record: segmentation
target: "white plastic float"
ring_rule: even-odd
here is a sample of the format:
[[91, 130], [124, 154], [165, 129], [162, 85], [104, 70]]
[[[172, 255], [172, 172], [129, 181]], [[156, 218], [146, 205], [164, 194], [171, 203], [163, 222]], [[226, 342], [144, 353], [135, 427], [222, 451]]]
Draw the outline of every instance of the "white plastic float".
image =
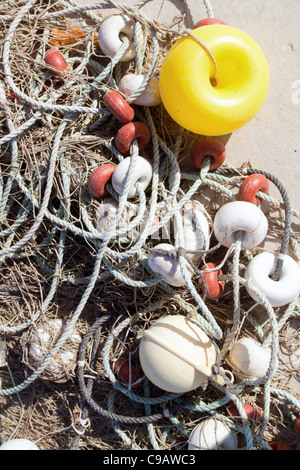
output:
[[215, 216], [213, 229], [216, 239], [226, 247], [230, 247], [236, 240], [236, 232], [243, 231], [242, 236], [241, 245], [243, 249], [249, 249], [258, 246], [263, 241], [266, 236], [268, 228], [268, 221], [266, 217], [263, 213], [260, 208], [251, 203], [243, 201], [233, 201], [222, 206], [218, 211]]
[[[187, 251], [208, 250], [210, 241], [210, 229], [209, 224], [205, 215], [204, 214], [204, 208], [202, 204], [198, 201], [194, 200], [195, 201], [190, 201], [184, 205], [183, 210], [183, 223], [185, 246], [185, 250]], [[195, 261], [199, 255], [195, 253], [186, 253], [187, 257], [192, 261]]]
[[131, 19], [125, 15], [114, 15], [104, 20], [99, 29], [98, 38], [100, 47], [104, 54], [112, 58], [115, 56], [120, 49], [122, 45], [121, 34], [127, 36], [130, 42], [128, 47], [124, 54], [120, 60], [121, 62], [125, 62], [129, 61], [135, 57], [135, 46], [134, 42], [135, 22]]
[[[300, 268], [295, 260], [289, 256], [285, 255], [281, 272], [278, 280], [273, 280], [271, 277], [274, 272], [277, 258], [276, 255], [269, 252], [262, 252], [254, 257], [247, 266], [245, 273], [245, 280], [251, 280], [253, 285], [263, 292], [272, 307], [279, 307], [287, 304], [298, 297], [300, 293]], [[259, 298], [251, 289], [246, 286], [248, 293], [255, 301], [260, 302]]]
[[[178, 259], [172, 258], [171, 253], [175, 250], [174, 246], [167, 243], [162, 243], [157, 245], [156, 245], [152, 252], [149, 254], [148, 261], [149, 266], [152, 271], [157, 274], [161, 275], [164, 281], [169, 284], [175, 287], [185, 286], [185, 281], [182, 275]], [[193, 269], [189, 263], [185, 261], [185, 265], [187, 270], [187, 275], [191, 277], [193, 274]]]
[[[146, 87], [137, 98], [132, 101], [133, 104], [144, 106], [158, 106], [161, 102], [161, 98], [159, 90], [159, 82], [158, 78], [153, 76], [149, 80]], [[145, 80], [146, 76], [141, 74], [128, 74], [122, 77], [118, 85], [119, 91], [128, 97], [133, 96], [143, 84]]]
[[[135, 168], [134, 175], [132, 179], [132, 183], [129, 189], [128, 198], [135, 198], [138, 194], [136, 183], [140, 183], [143, 190], [146, 190], [148, 186], [151, 181], [153, 172], [151, 163], [143, 157], [137, 156], [136, 166]], [[116, 169], [113, 174], [111, 182], [114, 189], [119, 195], [121, 195], [127, 180], [131, 161], [131, 157], [126, 157], [118, 164]]]
[[[117, 210], [119, 204], [117, 200], [111, 197], [103, 200], [99, 203], [95, 212], [95, 222], [96, 228], [100, 233], [104, 233], [109, 230], [110, 227]], [[135, 214], [135, 213], [131, 208], [127, 207], [126, 210], [121, 213], [118, 221], [117, 228], [119, 229], [124, 227], [128, 225], [131, 219]]]
[[[96, 209], [94, 218], [96, 229], [103, 234], [109, 230], [117, 210], [119, 204], [117, 200], [111, 197], [105, 199], [99, 203]], [[139, 205], [137, 204], [134, 208], [127, 206], [119, 215], [115, 229], [121, 229], [128, 226], [131, 221], [138, 215]], [[135, 228], [129, 231], [122, 235], [132, 238], [134, 238], [144, 231], [148, 223], [149, 213], [146, 209], [140, 221]], [[152, 221], [152, 228], [160, 222], [160, 212], [157, 212]], [[159, 239], [159, 228], [151, 234], [151, 239]], [[114, 239], [114, 235], [112, 235], [110, 239]]]
[[31, 450], [29, 451], [36, 450], [40, 450], [36, 444], [29, 440], [24, 438], [20, 438], [18, 439], [13, 439], [5, 442], [0, 446], [0, 450], [9, 450], [13, 451], [20, 450]]
[[117, 210], [118, 206], [118, 201], [113, 198], [107, 198], [102, 201], [98, 205], [95, 212], [95, 221], [96, 229], [101, 233], [105, 233], [110, 227]]
[[203, 421], [192, 431], [189, 441], [188, 450], [196, 451], [197, 450], [236, 450], [238, 447], [238, 441], [237, 432], [229, 427], [223, 422], [220, 420], [212, 418], [208, 418]]
[[[61, 318], [47, 320], [37, 328], [25, 333], [21, 338], [21, 342], [23, 350], [23, 359], [31, 369], [35, 370], [39, 366], [61, 336], [66, 328], [66, 324]], [[40, 377], [46, 379], [59, 382], [64, 382], [68, 380], [69, 374], [71, 374], [76, 364], [77, 349], [82, 339], [80, 335], [74, 327], [68, 339], [67, 347], [61, 348], [46, 367], [45, 370], [41, 373]]]
[[139, 354], [140, 363], [144, 373], [150, 381], [163, 390], [175, 393], [184, 393], [195, 389], [203, 384], [212, 373], [212, 367], [216, 362], [216, 351], [214, 346], [205, 332], [190, 321], [185, 316], [179, 315], [169, 315], [160, 319], [150, 326], [150, 328], [144, 332], [140, 343]]
[[262, 379], [266, 374], [270, 365], [271, 355], [271, 350], [268, 348], [264, 348], [256, 341], [251, 338], [243, 337], [234, 343], [229, 355], [229, 359], [232, 366], [240, 372], [241, 374], [253, 379]]

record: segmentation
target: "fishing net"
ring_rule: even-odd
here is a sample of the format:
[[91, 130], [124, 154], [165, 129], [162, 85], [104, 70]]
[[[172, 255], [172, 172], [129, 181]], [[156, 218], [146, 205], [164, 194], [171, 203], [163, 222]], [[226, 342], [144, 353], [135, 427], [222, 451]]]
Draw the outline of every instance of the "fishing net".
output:
[[[176, 125], [162, 106], [140, 106], [128, 99], [135, 113], [135, 120], [144, 123], [150, 130], [150, 143], [140, 154], [152, 162], [154, 170], [151, 185], [132, 200], [119, 196], [108, 183], [109, 196], [122, 208], [101, 233], [97, 224], [105, 212], [102, 201], [91, 197], [87, 183], [93, 170], [106, 163], [119, 164], [124, 158], [115, 145], [115, 137], [122, 125], [104, 105], [104, 96], [108, 91], [117, 90], [120, 79], [128, 73], [144, 74], [147, 79], [138, 94], [142, 93], [151, 77], [158, 77], [162, 60], [174, 41], [184, 34], [184, 16], [180, 16], [170, 25], [161, 24], [144, 16], [141, 5], [133, 7], [108, 2], [97, 5], [78, 6], [74, 1], [2, 1], [0, 9], [1, 38], [0, 113], [0, 194], [1, 229], [0, 236], [0, 371], [1, 441], [23, 437], [35, 442], [42, 450], [81, 449], [128, 449], [185, 450], [194, 426], [209, 417], [220, 419], [237, 432], [240, 449], [268, 449], [271, 441], [285, 440], [295, 449], [300, 446], [293, 424], [299, 415], [299, 306], [296, 299], [283, 307], [273, 308], [264, 299], [257, 303], [249, 296], [243, 274], [249, 262], [262, 248], [242, 249], [239, 240], [228, 249], [217, 242], [213, 232], [213, 220], [218, 209], [226, 203], [237, 200], [239, 188], [247, 176], [257, 172], [265, 175], [278, 193], [278, 198], [259, 193], [261, 208], [268, 219], [269, 227], [265, 242], [273, 252], [299, 259], [297, 232], [298, 213], [290, 207], [287, 193], [276, 176], [252, 168], [249, 162], [238, 169], [226, 161], [217, 171], [209, 171], [209, 160], [200, 171], [190, 167], [189, 157], [192, 146], [200, 137]], [[185, 315], [207, 332], [223, 359], [202, 387], [182, 394], [164, 392], [145, 377], [139, 361], [139, 347], [143, 332], [165, 315]], [[196, 252], [193, 278], [180, 287], [172, 287], [150, 269], [147, 258], [159, 242], [171, 243], [184, 275], [187, 253], [183, 250], [177, 226], [180, 212], [188, 201], [198, 201], [203, 205], [210, 228], [210, 247]], [[128, 62], [120, 61], [129, 43], [125, 36], [119, 54], [111, 60], [99, 48], [97, 32], [103, 21], [106, 7], [116, 7], [119, 13], [130, 17], [135, 26], [136, 56]], [[272, 360], [264, 380], [249, 380], [232, 367], [226, 354], [240, 336], [255, 338], [263, 347], [272, 347]], [[213, 301], [199, 286], [204, 277], [201, 268], [208, 261], [221, 269], [225, 292]], [[54, 75], [44, 59], [48, 47], [59, 49], [67, 65], [64, 75]], [[263, 410], [264, 420], [249, 420], [241, 407], [246, 403]], [[243, 418], [242, 424], [231, 418], [228, 409], [234, 403]], [[213, 16], [209, 2], [203, 2], [203, 16]], [[121, 376], [120, 357], [128, 369], [128, 381]], [[135, 141], [131, 148], [131, 159], [136, 157], [138, 149]], [[216, 374], [224, 378], [223, 386], [213, 380]], [[159, 221], [155, 227], [152, 223], [156, 215]], [[150, 216], [143, 222], [145, 213]]]

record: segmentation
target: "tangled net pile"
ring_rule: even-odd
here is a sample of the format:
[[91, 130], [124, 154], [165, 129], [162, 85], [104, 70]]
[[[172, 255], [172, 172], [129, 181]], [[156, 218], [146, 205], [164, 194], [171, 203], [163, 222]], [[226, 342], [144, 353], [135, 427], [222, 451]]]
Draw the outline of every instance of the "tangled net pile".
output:
[[[148, 79], [159, 74], [160, 65], [165, 53], [180, 33], [145, 17], [140, 5], [133, 8], [109, 1], [96, 5], [77, 6], [73, 0], [46, 1], [2, 0], [0, 12], [1, 30], [0, 121], [1, 170], [0, 181], [1, 346], [8, 348], [1, 365], [1, 440], [24, 436], [33, 440], [43, 449], [185, 449], [192, 430], [201, 420], [209, 416], [221, 419], [238, 432], [240, 449], [270, 449], [268, 443], [283, 432], [294, 447], [299, 444], [292, 425], [300, 413], [300, 400], [289, 388], [289, 379], [275, 367], [287, 324], [300, 318], [297, 299], [284, 308], [273, 309], [263, 297], [260, 304], [254, 302], [245, 291], [245, 280], [240, 274], [259, 249], [241, 250], [238, 240], [229, 251], [216, 243], [212, 234], [210, 248], [198, 256], [193, 279], [181, 288], [173, 288], [150, 271], [147, 256], [159, 241], [150, 235], [169, 225], [168, 240], [174, 246], [184, 277], [185, 267], [180, 233], [174, 233], [173, 222], [186, 202], [201, 197], [211, 221], [220, 204], [236, 200], [239, 186], [246, 176], [259, 171], [246, 167], [237, 169], [227, 163], [215, 171], [209, 171], [209, 161], [205, 161], [201, 171], [187, 170], [180, 165], [198, 137], [176, 125], [166, 114], [162, 106], [150, 108], [131, 104], [135, 111], [135, 118], [149, 126], [152, 144], [142, 152], [153, 164], [152, 186], [132, 201], [127, 200], [126, 193], [119, 197], [108, 184], [109, 194], [119, 201], [119, 208], [109, 230], [102, 234], [96, 229], [95, 216], [99, 203], [87, 190], [88, 179], [93, 170], [104, 163], [118, 163], [124, 158], [114, 145], [114, 138], [121, 125], [103, 104], [103, 97], [108, 90], [118, 90], [118, 80], [126, 73], [144, 73]], [[138, 350], [143, 331], [164, 314], [180, 314], [189, 317], [208, 333], [219, 352], [221, 362], [202, 388], [184, 394], [165, 393], [147, 380], [139, 367]], [[128, 43], [112, 61], [100, 51], [95, 34], [102, 21], [99, 10], [112, 5], [135, 20], [137, 38], [143, 33], [143, 48], [137, 48], [135, 59], [127, 63], [119, 62]], [[272, 359], [267, 376], [262, 380], [249, 380], [232, 370], [230, 378], [224, 368], [228, 350], [242, 333], [255, 338], [265, 347], [271, 346]], [[300, 215], [290, 207], [287, 194], [275, 176], [264, 173], [277, 188], [283, 199], [277, 200], [261, 192], [260, 196], [268, 210], [270, 239], [283, 239], [277, 250], [300, 260], [297, 238], [292, 227], [292, 219]], [[64, 80], [51, 74], [45, 63], [45, 51], [55, 39], [54, 29], [69, 30], [69, 15], [73, 15], [85, 34], [60, 47], [69, 68]], [[24, 351], [31, 337], [41, 325], [55, 319], [63, 319], [65, 326], [62, 334], [54, 340], [40, 363], [30, 367]], [[224, 295], [216, 301], [211, 301], [195, 287], [201, 275], [200, 269], [208, 260], [223, 268], [225, 285]], [[57, 380], [46, 373], [53, 358], [62, 351], [74, 351], [72, 371], [61, 371]], [[137, 372], [138, 384], [121, 382], [113, 364], [125, 355]], [[254, 423], [249, 421], [242, 406], [246, 401], [263, 409], [263, 421]], [[136, 216], [122, 229], [117, 229], [118, 219], [127, 207], [135, 209]], [[233, 402], [243, 419], [242, 424], [228, 417], [227, 408]], [[143, 230], [138, 230], [145, 208], [149, 216]], [[152, 227], [153, 217], [160, 211], [164, 214], [156, 227]], [[222, 375], [226, 383], [222, 386], [213, 380], [215, 374]], [[209, 2], [205, 1], [207, 16], [214, 16]], [[132, 147], [132, 160], [137, 155], [136, 142]], [[73, 341], [74, 330], [80, 333], [80, 340]], [[297, 369], [288, 371], [289, 376], [297, 376]]]

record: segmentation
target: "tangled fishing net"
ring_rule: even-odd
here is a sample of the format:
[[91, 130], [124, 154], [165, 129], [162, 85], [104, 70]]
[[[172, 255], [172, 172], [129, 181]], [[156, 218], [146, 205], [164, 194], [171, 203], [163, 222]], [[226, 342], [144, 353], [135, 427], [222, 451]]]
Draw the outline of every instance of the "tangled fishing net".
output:
[[[186, 449], [191, 432], [204, 418], [213, 417], [224, 421], [239, 434], [239, 449], [270, 449], [268, 442], [284, 440], [296, 449], [299, 443], [293, 423], [300, 415], [300, 398], [293, 381], [299, 382], [299, 306], [296, 300], [284, 307], [272, 308], [266, 301], [254, 302], [245, 289], [244, 269], [261, 248], [241, 250], [238, 240], [230, 249], [218, 245], [211, 230], [210, 247], [196, 254], [193, 279], [181, 287], [172, 287], [150, 270], [147, 260], [154, 247], [162, 241], [173, 245], [184, 275], [186, 256], [175, 223], [185, 203], [197, 199], [204, 205], [211, 229], [216, 211], [226, 202], [236, 200], [239, 187], [247, 175], [260, 171], [247, 166], [238, 169], [225, 162], [217, 171], [209, 171], [209, 161], [200, 171], [185, 167], [192, 146], [200, 137], [179, 127], [167, 114], [162, 105], [148, 107], [132, 104], [136, 120], [148, 125], [151, 137], [150, 144], [140, 153], [153, 163], [152, 184], [132, 200], [117, 195], [108, 183], [109, 194], [121, 207], [108, 230], [100, 231], [98, 226], [102, 202], [92, 197], [86, 184], [94, 169], [105, 163], [119, 164], [124, 158], [113, 143], [121, 124], [108, 110], [103, 101], [106, 92], [118, 89], [119, 79], [127, 73], [144, 74], [147, 78], [158, 77], [162, 59], [182, 28], [183, 17], [174, 25], [162, 25], [145, 17], [141, 8], [118, 5], [110, 1], [94, 6], [77, 6], [74, 1], [1, 0], [0, 143], [1, 147], [0, 198], [1, 229], [0, 236], [0, 305], [1, 441], [22, 437], [36, 442], [40, 449]], [[203, 386], [185, 394], [167, 393], [152, 384], [143, 374], [139, 361], [138, 351], [143, 332], [164, 315], [188, 316], [211, 337], [222, 360]], [[293, 230], [293, 219], [300, 215], [289, 206], [288, 196], [275, 176], [265, 175], [278, 188], [279, 200], [261, 192], [262, 207], [269, 220], [268, 240], [278, 242], [276, 252], [299, 259], [297, 235]], [[135, 58], [128, 62], [120, 61], [128, 43], [114, 59], [107, 58], [99, 47], [96, 33], [103, 20], [99, 9], [114, 6], [135, 21], [137, 51]], [[266, 376], [262, 381], [248, 380], [231, 367], [226, 354], [241, 335], [254, 338], [264, 347], [272, 347], [271, 363]], [[223, 270], [224, 295], [211, 301], [198, 286], [202, 265], [210, 261]], [[45, 52], [50, 46], [59, 48], [68, 64], [64, 78], [53, 75], [45, 62]], [[264, 418], [259, 421], [248, 420], [242, 406], [246, 403], [260, 407]], [[243, 422], [230, 419], [227, 407], [236, 405]], [[129, 380], [122, 380], [120, 359], [127, 361]], [[212, 379], [217, 373], [224, 378], [223, 386]], [[213, 16], [209, 2], [204, 2], [208, 16]], [[157, 214], [160, 222], [153, 227], [152, 221]], [[131, 158], [138, 153], [134, 142]], [[134, 216], [124, 216], [130, 208]], [[146, 223], [142, 223], [145, 212], [148, 216]]]

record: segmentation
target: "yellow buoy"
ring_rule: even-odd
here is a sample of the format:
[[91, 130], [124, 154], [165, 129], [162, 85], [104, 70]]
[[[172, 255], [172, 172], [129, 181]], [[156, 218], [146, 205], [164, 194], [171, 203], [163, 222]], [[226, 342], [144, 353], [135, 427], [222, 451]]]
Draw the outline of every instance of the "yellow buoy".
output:
[[160, 91], [163, 103], [167, 111], [173, 119], [185, 129], [198, 134], [210, 136], [216, 136], [230, 133], [245, 125], [255, 116], [262, 106], [267, 94], [269, 83], [269, 71], [267, 62], [263, 52], [257, 43], [246, 33], [232, 26], [217, 24], [196, 28], [191, 33], [204, 44], [207, 50], [195, 39], [189, 36], [178, 40], [167, 54], [163, 62], [160, 73]]

